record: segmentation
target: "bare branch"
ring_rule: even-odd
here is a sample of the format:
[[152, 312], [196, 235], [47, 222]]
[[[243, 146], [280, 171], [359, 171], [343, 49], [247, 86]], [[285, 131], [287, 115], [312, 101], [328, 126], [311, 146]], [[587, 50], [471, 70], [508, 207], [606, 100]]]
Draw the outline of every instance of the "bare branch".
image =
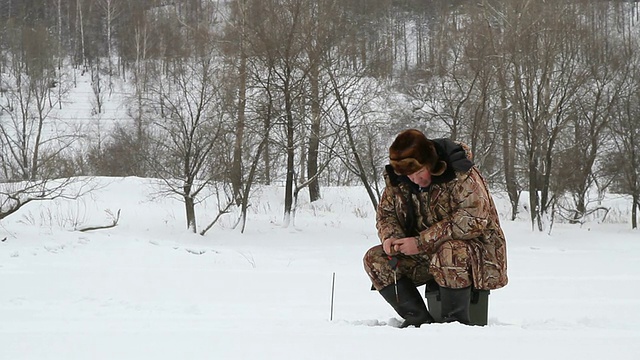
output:
[[120, 208], [117, 212], [116, 216], [113, 220], [111, 224], [102, 226], [98, 226], [88, 227], [77, 229], [78, 231], [83, 232], [91, 231], [95, 230], [112, 228], [116, 226], [118, 223], [121, 211], [121, 209]]

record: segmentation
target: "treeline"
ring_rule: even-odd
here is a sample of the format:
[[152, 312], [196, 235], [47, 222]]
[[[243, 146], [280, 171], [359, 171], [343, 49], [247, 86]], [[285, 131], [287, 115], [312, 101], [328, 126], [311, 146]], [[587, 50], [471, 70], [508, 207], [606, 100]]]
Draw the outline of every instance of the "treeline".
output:
[[[375, 207], [383, 186], [380, 172], [386, 160], [387, 146], [395, 133], [409, 126], [423, 129], [431, 137], [450, 137], [470, 144], [476, 161], [493, 185], [509, 193], [515, 219], [521, 193], [526, 192], [532, 225], [543, 231], [551, 219], [579, 222], [601, 209], [598, 202], [607, 191], [630, 195], [633, 203], [632, 226], [637, 227], [636, 209], [640, 208], [640, 72], [638, 10], [635, 2], [583, 0], [566, 1], [290, 0], [245, 0], [227, 1], [183, 0], [0, 0], [0, 180], [13, 186], [2, 188], [1, 219], [32, 199], [59, 196], [61, 183], [50, 180], [86, 175], [155, 177], [162, 180], [168, 193], [180, 196], [185, 202], [188, 228], [197, 232], [195, 205], [213, 190], [219, 198], [218, 216], [237, 205], [243, 229], [254, 184], [283, 183], [285, 190], [285, 225], [290, 222], [300, 190], [308, 191], [311, 202], [321, 198], [321, 185], [363, 185]], [[125, 93], [127, 116], [110, 129], [88, 132], [68, 126], [61, 121], [69, 95], [81, 76], [90, 78], [92, 117], [104, 116], [104, 104], [115, 91]]]

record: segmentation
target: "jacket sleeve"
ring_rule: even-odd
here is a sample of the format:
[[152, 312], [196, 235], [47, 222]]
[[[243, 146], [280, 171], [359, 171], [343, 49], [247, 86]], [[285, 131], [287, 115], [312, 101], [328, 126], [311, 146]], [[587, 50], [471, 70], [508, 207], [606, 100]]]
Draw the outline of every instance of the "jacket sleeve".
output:
[[482, 237], [488, 227], [491, 205], [490, 196], [483, 178], [474, 166], [466, 176], [458, 177], [452, 190], [450, 215], [427, 229], [421, 232], [418, 241], [419, 250], [423, 253], [433, 254], [443, 242], [450, 240], [468, 240]]
[[403, 227], [399, 221], [395, 203], [396, 199], [394, 192], [388, 186], [384, 190], [377, 208], [376, 217], [376, 226], [381, 243], [390, 238], [401, 238], [405, 237]]

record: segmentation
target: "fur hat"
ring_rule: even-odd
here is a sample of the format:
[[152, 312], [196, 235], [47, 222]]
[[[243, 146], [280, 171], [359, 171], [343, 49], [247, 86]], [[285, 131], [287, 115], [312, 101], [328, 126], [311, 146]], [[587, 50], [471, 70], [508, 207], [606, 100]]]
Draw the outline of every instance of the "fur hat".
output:
[[409, 129], [399, 133], [389, 149], [389, 153], [390, 163], [396, 173], [400, 175], [409, 175], [414, 173], [426, 166], [433, 176], [438, 176], [443, 174], [447, 166], [446, 162], [441, 160], [438, 155], [434, 142], [428, 139], [421, 131], [414, 129]]

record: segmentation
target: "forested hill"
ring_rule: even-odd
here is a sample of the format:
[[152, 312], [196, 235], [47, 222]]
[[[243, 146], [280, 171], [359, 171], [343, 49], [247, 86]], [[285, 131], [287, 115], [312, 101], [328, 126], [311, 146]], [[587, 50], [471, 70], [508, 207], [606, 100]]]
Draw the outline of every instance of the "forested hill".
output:
[[[520, 195], [526, 196], [532, 223], [542, 231], [548, 218], [577, 222], [598, 208], [598, 199], [608, 191], [629, 195], [634, 209], [640, 208], [640, 41], [637, 31], [639, 9], [636, 2], [581, 0], [536, 1], [316, 0], [159, 1], [95, 0], [0, 0], [0, 183], [25, 182], [25, 187], [4, 187], [0, 193], [0, 219], [29, 200], [55, 195], [60, 183], [51, 188], [51, 180], [86, 175], [153, 177], [164, 180], [168, 192], [182, 196], [190, 219], [203, 189], [215, 185], [230, 205], [248, 209], [255, 184], [283, 184], [286, 216], [293, 210], [300, 190], [308, 191], [311, 201], [321, 198], [323, 185], [362, 185], [374, 207], [381, 193], [381, 171], [391, 137], [404, 127], [418, 127], [432, 137], [448, 137], [470, 144], [476, 163], [493, 186], [508, 193], [515, 218]], [[69, 110], [82, 101], [90, 110], [79, 126], [69, 126]], [[86, 84], [87, 102], [74, 95]], [[115, 118], [108, 127], [95, 124], [108, 117]], [[119, 110], [115, 116], [106, 105], [116, 102]], [[635, 211], [630, 222], [636, 227]]]

